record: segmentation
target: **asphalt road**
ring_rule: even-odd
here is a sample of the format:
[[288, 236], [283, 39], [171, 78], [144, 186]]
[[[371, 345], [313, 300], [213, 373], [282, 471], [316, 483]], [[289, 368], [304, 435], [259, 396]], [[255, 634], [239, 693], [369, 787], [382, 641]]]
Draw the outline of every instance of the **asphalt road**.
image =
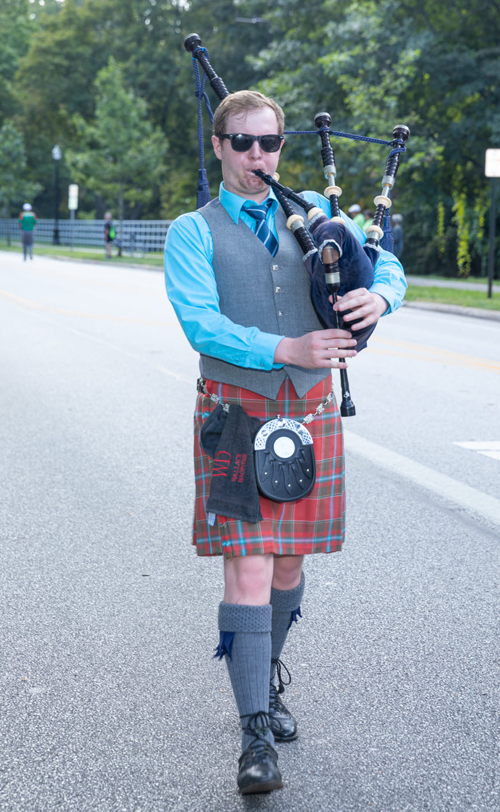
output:
[[[350, 365], [351, 387], [359, 416], [347, 421], [348, 537], [343, 553], [308, 559], [302, 621], [291, 632], [283, 657], [294, 677], [285, 697], [300, 723], [300, 739], [278, 751], [286, 788], [269, 796], [241, 799], [235, 788], [239, 728], [224, 664], [210, 659], [217, 642], [216, 616], [221, 594], [221, 561], [197, 559], [190, 544], [192, 487], [191, 426], [197, 363], [166, 300], [161, 273], [43, 259], [24, 264], [18, 256], [0, 252], [0, 535], [2, 554], [0, 602], [0, 810], [7, 812], [236, 812], [243, 809], [279, 812], [429, 812], [499, 809], [499, 621], [500, 461], [493, 450], [500, 439], [500, 324], [407, 309], [382, 321], [369, 349]], [[483, 442], [482, 451], [455, 444]]]

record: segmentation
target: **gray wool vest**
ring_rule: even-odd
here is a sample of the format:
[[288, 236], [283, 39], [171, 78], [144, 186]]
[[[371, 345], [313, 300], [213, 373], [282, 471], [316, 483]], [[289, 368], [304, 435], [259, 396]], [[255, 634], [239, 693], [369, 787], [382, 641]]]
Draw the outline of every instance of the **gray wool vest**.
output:
[[[286, 226], [286, 219], [280, 208], [277, 212], [275, 221], [279, 242], [278, 253], [274, 258], [247, 225], [240, 221], [236, 225], [217, 198], [199, 210], [210, 228], [214, 246], [213, 267], [219, 296], [221, 313], [232, 321], [245, 327], [256, 327], [263, 332], [294, 338], [299, 337], [309, 332], [323, 329], [311, 302], [309, 275], [302, 261], [302, 251], [291, 231]], [[289, 377], [298, 396], [303, 397], [312, 388], [331, 374], [329, 369], [308, 369], [286, 364], [283, 369], [262, 370], [240, 366], [203, 354], [200, 357], [200, 374], [206, 379], [239, 386], [274, 400], [286, 376]]]

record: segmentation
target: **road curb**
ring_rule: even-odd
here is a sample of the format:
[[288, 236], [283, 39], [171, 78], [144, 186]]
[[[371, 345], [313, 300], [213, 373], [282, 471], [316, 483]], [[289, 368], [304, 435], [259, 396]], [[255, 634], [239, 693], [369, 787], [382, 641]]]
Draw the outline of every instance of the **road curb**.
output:
[[500, 311], [496, 311], [484, 309], [429, 302], [408, 302], [404, 301], [402, 306], [413, 308], [451, 314], [496, 321], [500, 321]]

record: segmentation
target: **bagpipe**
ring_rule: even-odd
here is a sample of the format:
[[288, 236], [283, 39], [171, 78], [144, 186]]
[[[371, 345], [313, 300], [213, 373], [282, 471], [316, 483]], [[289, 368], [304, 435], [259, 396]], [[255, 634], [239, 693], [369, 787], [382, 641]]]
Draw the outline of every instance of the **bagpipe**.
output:
[[[350, 329], [357, 321], [345, 325], [339, 312], [333, 309], [338, 297], [358, 288], [369, 289], [373, 282], [375, 265], [381, 249], [392, 251], [393, 243], [390, 213], [392, 202], [390, 195], [394, 187], [401, 154], [405, 152], [410, 130], [405, 124], [394, 127], [391, 141], [330, 130], [331, 116], [323, 111], [314, 118], [314, 131], [285, 131], [285, 134], [314, 134], [320, 136], [323, 171], [328, 184], [324, 192], [330, 203], [331, 218], [327, 217], [323, 210], [289, 188], [280, 184], [278, 174], [273, 177], [257, 169], [254, 173], [272, 188], [287, 218], [287, 226], [293, 233], [303, 252], [303, 260], [310, 277], [311, 300], [323, 328]], [[330, 136], [340, 137], [390, 146], [382, 180], [382, 193], [374, 198], [376, 208], [372, 223], [366, 229], [367, 241], [363, 246], [347, 227], [340, 213], [339, 200], [342, 190], [336, 183], [337, 168]], [[202, 114], [202, 101], [205, 102], [211, 121], [213, 117], [204, 83], [206, 77], [220, 102], [230, 94], [210, 63], [208, 52], [197, 34], [189, 34], [184, 41], [185, 49], [192, 55], [198, 103], [198, 137], [200, 165], [197, 193], [197, 209], [210, 201], [209, 187], [204, 164]], [[356, 410], [350, 396], [346, 369], [340, 369], [342, 396], [340, 408], [342, 416], [353, 416]], [[364, 348], [376, 325], [371, 325], [353, 333], [357, 341], [356, 349], [359, 353]], [[308, 225], [296, 208], [302, 209], [307, 215]], [[199, 74], [198, 63], [203, 70], [203, 78]]]

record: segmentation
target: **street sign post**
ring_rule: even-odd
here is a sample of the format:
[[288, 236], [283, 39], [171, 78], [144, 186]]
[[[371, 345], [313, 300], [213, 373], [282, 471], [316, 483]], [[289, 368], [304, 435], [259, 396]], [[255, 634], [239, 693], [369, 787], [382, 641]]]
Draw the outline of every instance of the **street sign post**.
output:
[[71, 222], [70, 229], [70, 234], [71, 248], [73, 251], [73, 225], [75, 217], [75, 212], [78, 208], [78, 193], [79, 189], [78, 184], [70, 184], [68, 188], [68, 208], [70, 212], [70, 218]]
[[68, 188], [68, 208], [71, 212], [78, 209], [78, 196], [79, 188], [77, 184], [70, 184]]
[[55, 189], [55, 219], [53, 237], [53, 245], [60, 245], [59, 230], [59, 163], [62, 157], [62, 150], [56, 143], [51, 152], [55, 166], [55, 177], [54, 181]]
[[492, 298], [492, 287], [494, 275], [495, 261], [496, 216], [496, 206], [497, 178], [500, 177], [500, 149], [487, 149], [485, 156], [485, 176], [491, 178], [491, 200], [490, 211], [489, 234], [488, 278], [488, 298]]

